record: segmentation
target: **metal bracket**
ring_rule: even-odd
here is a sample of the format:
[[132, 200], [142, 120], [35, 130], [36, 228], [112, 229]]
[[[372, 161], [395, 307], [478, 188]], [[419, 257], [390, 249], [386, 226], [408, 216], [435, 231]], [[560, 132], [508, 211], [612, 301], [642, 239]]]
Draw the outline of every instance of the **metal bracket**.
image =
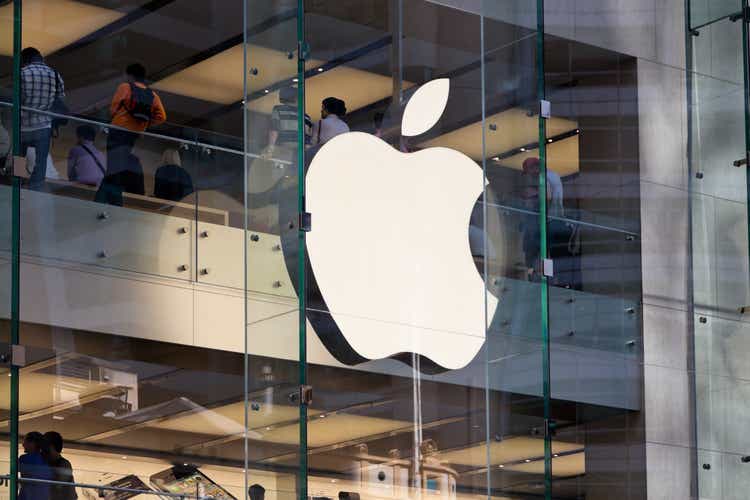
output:
[[729, 21], [735, 22], [742, 19], [745, 22], [750, 22], [750, 7], [743, 7], [742, 10], [736, 13], [729, 16]]
[[306, 61], [309, 55], [309, 44], [306, 42], [301, 40], [299, 41], [298, 42], [298, 46], [297, 50], [298, 54], [298, 60], [302, 61]]
[[14, 344], [11, 347], [11, 366], [22, 367], [26, 366], [27, 362], [26, 355], [26, 348], [24, 345]]
[[300, 212], [299, 217], [298, 226], [301, 231], [306, 232], [311, 232], [311, 213], [307, 212]]
[[543, 275], [550, 278], [554, 276], [554, 271], [553, 260], [551, 259], [543, 259]]
[[299, 398], [300, 404], [309, 405], [312, 403], [313, 389], [311, 385], [302, 385], [299, 389]]
[[540, 100], [540, 116], [547, 119], [551, 118], [551, 102], [547, 100]]

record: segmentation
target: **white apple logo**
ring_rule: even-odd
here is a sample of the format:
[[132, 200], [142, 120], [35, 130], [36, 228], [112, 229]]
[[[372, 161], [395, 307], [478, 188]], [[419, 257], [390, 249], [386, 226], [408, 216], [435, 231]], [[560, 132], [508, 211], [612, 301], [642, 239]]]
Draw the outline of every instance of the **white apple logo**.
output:
[[[489, 319], [494, 315], [498, 299], [485, 291], [485, 284], [474, 263], [469, 244], [468, 229], [471, 212], [485, 185], [482, 171], [474, 161], [458, 151], [440, 147], [404, 154], [375, 136], [358, 131], [337, 136], [325, 144], [313, 159], [306, 178], [307, 208], [313, 218], [313, 229], [307, 236], [307, 249], [315, 279], [333, 319], [344, 338], [356, 353], [366, 359], [380, 359], [410, 352], [417, 353], [448, 369], [463, 368], [474, 358], [485, 341], [485, 299]], [[449, 94], [449, 79], [438, 79], [423, 85], [409, 101], [402, 120], [402, 134], [417, 135], [429, 130], [443, 113]]]

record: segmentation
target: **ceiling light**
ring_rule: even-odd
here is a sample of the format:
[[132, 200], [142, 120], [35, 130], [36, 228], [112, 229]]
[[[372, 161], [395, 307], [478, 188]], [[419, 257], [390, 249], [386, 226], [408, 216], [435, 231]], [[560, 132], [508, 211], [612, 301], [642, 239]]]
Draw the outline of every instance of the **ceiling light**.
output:
[[576, 128], [575, 133], [580, 133], [580, 129], [577, 129]]
[[295, 83], [299, 82], [298, 81], [298, 78], [294, 78], [291, 80]]
[[520, 149], [521, 152], [525, 152], [526, 150], [526, 148], [522, 147]]
[[270, 91], [269, 89], [265, 89], [264, 92], [264, 93], [268, 94]]
[[125, 456], [120, 457], [124, 460], [125, 460], [129, 457]]
[[547, 141], [548, 143], [552, 143], [553, 141], [553, 139], [548, 139]]
[[318, 418], [322, 418], [321, 419], [326, 417], [326, 414], [322, 414], [318, 416], [320, 417]]
[[500, 158], [496, 156], [497, 157], [493, 157], [492, 160], [495, 161], [499, 161], [500, 159]]
[[558, 454], [553, 454], [553, 457], [557, 457], [560, 455]]
[[53, 415], [52, 418], [54, 420], [64, 420], [65, 417], [61, 415]]
[[504, 468], [504, 465], [500, 465], [497, 467], [501, 468]]
[[325, 69], [321, 67], [316, 71], [321, 72], [325, 71], [323, 70]]
[[531, 459], [526, 459], [523, 461], [527, 463], [531, 462]]

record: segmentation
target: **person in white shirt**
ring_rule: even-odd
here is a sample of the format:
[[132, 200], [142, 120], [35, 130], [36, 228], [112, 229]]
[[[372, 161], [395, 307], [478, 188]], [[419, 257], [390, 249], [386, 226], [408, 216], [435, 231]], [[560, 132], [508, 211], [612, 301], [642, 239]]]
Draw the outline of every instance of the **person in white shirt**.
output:
[[331, 139], [336, 136], [350, 131], [349, 127], [342, 119], [346, 114], [346, 107], [344, 101], [334, 97], [328, 97], [322, 101], [321, 115], [321, 119], [315, 126], [313, 132], [313, 145], [320, 145], [324, 144]]

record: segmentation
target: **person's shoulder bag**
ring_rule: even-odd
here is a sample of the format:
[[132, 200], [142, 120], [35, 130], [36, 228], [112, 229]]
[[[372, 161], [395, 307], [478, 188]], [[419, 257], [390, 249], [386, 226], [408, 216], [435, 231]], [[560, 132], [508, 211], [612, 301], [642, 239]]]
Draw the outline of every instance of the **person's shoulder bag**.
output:
[[65, 102], [63, 94], [61, 91], [60, 85], [61, 77], [57, 71], [53, 70], [55, 74], [55, 95], [50, 110], [53, 114], [65, 116], [64, 117], [54, 116], [52, 119], [52, 125], [53, 129], [57, 129], [61, 126], [67, 125], [69, 121], [67, 117], [71, 113]]
[[81, 146], [94, 160], [96, 164], [101, 171], [103, 175], [106, 175], [106, 170], [97, 157], [86, 145], [82, 144], [81, 145]]

